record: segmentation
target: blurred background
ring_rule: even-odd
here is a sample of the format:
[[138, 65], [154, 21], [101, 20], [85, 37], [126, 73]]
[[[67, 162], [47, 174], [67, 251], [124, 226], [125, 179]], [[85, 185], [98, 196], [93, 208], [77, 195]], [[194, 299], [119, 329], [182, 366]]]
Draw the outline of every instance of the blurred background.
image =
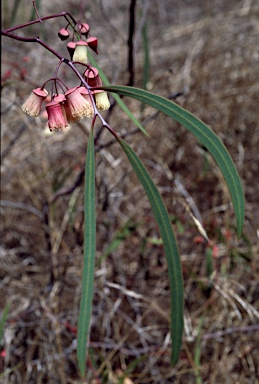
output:
[[[258, 304], [259, 168], [259, 80], [259, 6], [257, 1], [187, 1], [146, 0], [138, 1], [38, 1], [37, 5], [40, 16], [67, 11], [76, 19], [89, 24], [91, 34], [99, 39], [99, 55], [93, 55], [111, 83], [137, 86], [173, 100], [200, 118], [218, 134], [230, 153], [242, 179], [246, 200], [245, 228], [242, 237], [238, 240], [235, 230], [235, 218], [224, 179], [211, 156], [187, 130], [167, 117], [136, 101], [124, 98], [124, 102], [149, 132], [150, 137], [145, 137], [109, 96], [113, 107], [103, 115], [115, 131], [124, 137], [141, 158], [159, 189], [168, 208], [179, 244], [185, 286], [185, 327], [180, 359], [174, 368], [170, 367], [169, 292], [167, 268], [158, 230], [148, 201], [126, 158], [109, 133], [96, 122], [97, 245], [95, 287], [86, 383], [164, 384], [169, 383], [258, 383]], [[2, 37], [1, 210], [0, 282], [1, 286], [0, 304], [1, 314], [8, 303], [9, 311], [1, 344], [0, 381], [4, 383], [80, 383], [76, 359], [76, 332], [81, 285], [83, 238], [83, 187], [85, 154], [91, 121], [85, 118], [66, 131], [47, 134], [45, 113], [34, 119], [22, 113], [21, 106], [33, 89], [39, 87], [53, 75], [58, 61], [51, 53], [35, 43], [25, 43]], [[57, 35], [59, 29], [67, 25], [61, 17], [17, 31], [18, 36], [39, 37], [67, 58], [66, 42], [61, 42]], [[31, 2], [22, 0], [10, 1], [2, 0], [2, 28], [9, 28], [36, 18]], [[69, 87], [78, 86], [78, 80], [65, 64], [58, 74]], [[204, 240], [196, 223], [196, 219], [200, 221], [210, 241]]]

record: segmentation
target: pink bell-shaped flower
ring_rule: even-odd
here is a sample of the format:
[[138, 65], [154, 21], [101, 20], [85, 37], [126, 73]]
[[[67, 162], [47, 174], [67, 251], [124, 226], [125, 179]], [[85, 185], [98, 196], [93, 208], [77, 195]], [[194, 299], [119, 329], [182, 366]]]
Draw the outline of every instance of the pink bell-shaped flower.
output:
[[48, 116], [48, 121], [47, 126], [49, 127], [50, 131], [55, 130], [61, 130], [68, 127], [68, 122], [65, 114], [61, 104], [58, 101], [54, 101], [47, 104], [46, 107], [47, 112]]
[[64, 94], [58, 94], [53, 97], [53, 101], [58, 102], [62, 104], [64, 103], [66, 99]]
[[91, 115], [91, 106], [87, 100], [83, 97], [78, 89], [78, 87], [70, 89], [65, 93], [67, 107], [69, 108], [71, 114], [74, 121], [80, 119], [84, 117], [90, 117]]
[[45, 89], [38, 88], [33, 90], [28, 98], [23, 104], [21, 107], [24, 112], [32, 116], [38, 116], [43, 102], [45, 100], [48, 95], [48, 93], [46, 89]]
[[93, 117], [94, 115], [94, 110], [90, 94], [89, 93], [89, 92], [86, 87], [82, 86], [83, 87], [79, 87], [78, 90], [80, 93], [86, 100], [89, 104], [89, 109], [87, 117]]

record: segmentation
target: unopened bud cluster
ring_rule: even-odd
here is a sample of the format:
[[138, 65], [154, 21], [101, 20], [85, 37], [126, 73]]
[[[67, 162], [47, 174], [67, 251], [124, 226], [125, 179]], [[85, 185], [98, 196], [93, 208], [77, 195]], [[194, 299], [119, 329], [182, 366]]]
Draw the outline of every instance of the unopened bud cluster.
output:
[[[95, 53], [98, 53], [98, 39], [93, 36], [89, 36], [90, 28], [87, 23], [78, 23], [77, 28], [78, 26], [78, 31], [80, 38], [80, 40], [76, 42], [75, 41], [71, 41], [67, 44], [67, 48], [70, 55], [71, 60], [87, 64], [88, 60], [87, 51], [87, 47], [91, 48]], [[60, 28], [58, 35], [62, 41], [66, 40], [70, 37], [70, 33], [69, 29], [65, 28]]]
[[[48, 118], [47, 126], [51, 131], [56, 130], [61, 130], [68, 127], [70, 123], [75, 122], [85, 117], [94, 117], [96, 110], [107, 110], [111, 106], [106, 92], [100, 89], [91, 89], [97, 87], [99, 88], [103, 85], [97, 69], [88, 64], [87, 47], [89, 47], [97, 53], [97, 48], [98, 42], [96, 37], [89, 37], [90, 26], [85, 23], [78, 23], [78, 32], [80, 36], [80, 40], [76, 42], [70, 41], [67, 46], [72, 62], [82, 63], [86, 68], [83, 77], [87, 87], [82, 84], [73, 88], [68, 88], [65, 93], [62, 86], [62, 93], [56, 93], [51, 95], [50, 100], [52, 100], [45, 105]], [[43, 102], [48, 98], [48, 92], [44, 87], [33, 90], [28, 98], [21, 107], [23, 111], [32, 116], [39, 116]], [[69, 38], [70, 32], [68, 28], [63, 28], [59, 30], [58, 35], [62, 41]], [[55, 81], [55, 91], [59, 84], [63, 83], [57, 77], [48, 81]]]

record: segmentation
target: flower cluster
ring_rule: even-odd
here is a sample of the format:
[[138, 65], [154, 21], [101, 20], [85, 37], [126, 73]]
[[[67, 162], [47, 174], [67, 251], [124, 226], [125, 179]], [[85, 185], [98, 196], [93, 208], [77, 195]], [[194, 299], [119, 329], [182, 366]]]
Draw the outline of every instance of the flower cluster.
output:
[[[71, 41], [67, 44], [67, 48], [70, 55], [71, 60], [82, 63], [87, 64], [88, 62], [87, 47], [91, 48], [94, 52], [98, 53], [98, 40], [96, 37], [92, 36], [89, 37], [90, 28], [88, 24], [78, 22], [78, 32], [80, 36], [80, 40], [76, 42]], [[60, 28], [58, 35], [62, 41], [67, 40], [70, 35], [69, 29], [65, 28]], [[82, 40], [86, 37], [86, 41]]]
[[[78, 76], [81, 80], [81, 85], [73, 88], [68, 88], [64, 91], [65, 84], [57, 76], [58, 69], [64, 60], [61, 60], [55, 72], [55, 77], [50, 79], [40, 88], [34, 89], [22, 106], [22, 110], [32, 116], [38, 116], [40, 112], [43, 102], [47, 99], [48, 93], [44, 86], [50, 81], [54, 82], [55, 93], [51, 94], [49, 101], [46, 105], [46, 110], [48, 118], [47, 126], [51, 131], [56, 130], [61, 130], [68, 127], [70, 123], [75, 122], [85, 117], [93, 117], [98, 114], [98, 111], [109, 109], [110, 103], [106, 92], [101, 90], [102, 82], [97, 69], [87, 63], [88, 61], [87, 48], [88, 46], [97, 53], [97, 48], [98, 42], [96, 37], [89, 37], [90, 28], [88, 24], [78, 22], [77, 26], [80, 39], [78, 42], [71, 41], [66, 45], [72, 61], [69, 66], [73, 66], [74, 61], [86, 67], [84, 74]], [[61, 40], [65, 40], [70, 37], [70, 32], [68, 28], [61, 28], [58, 34]], [[62, 91], [60, 94], [57, 87], [60, 87]], [[84, 42], [83, 38], [87, 39]], [[98, 87], [100, 89], [93, 89]]]
[[[90, 91], [83, 86], [68, 89], [64, 94], [58, 94], [53, 96], [52, 101], [46, 104], [46, 109], [48, 117], [48, 121], [47, 125], [50, 130], [61, 130], [68, 127], [69, 123], [75, 122], [85, 117], [94, 117], [93, 99], [98, 110], [107, 110], [110, 106], [109, 100], [106, 92], [101, 90], [96, 90]], [[43, 102], [46, 98], [48, 94], [47, 91], [39, 88], [33, 90], [29, 97], [22, 106], [23, 111], [32, 116], [38, 116]], [[92, 99], [90, 94], [90, 93], [92, 94]]]

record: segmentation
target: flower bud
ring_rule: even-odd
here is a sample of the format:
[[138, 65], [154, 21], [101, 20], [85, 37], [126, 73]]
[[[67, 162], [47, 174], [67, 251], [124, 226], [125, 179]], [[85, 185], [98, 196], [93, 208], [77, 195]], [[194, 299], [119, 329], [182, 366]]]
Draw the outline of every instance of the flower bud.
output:
[[73, 56], [73, 61], [81, 62], [82, 63], [87, 64], [88, 59], [87, 54], [87, 48], [88, 44], [85, 42], [81, 40], [76, 43], [76, 45], [75, 50]]
[[63, 41], [69, 38], [70, 34], [70, 31], [68, 29], [62, 28], [61, 28], [58, 33], [59, 38]]
[[85, 36], [87, 36], [90, 29], [89, 25], [86, 23], [81, 23], [78, 28], [79, 28], [80, 33]]
[[90, 87], [100, 87], [102, 84], [101, 78], [99, 77], [98, 70], [94, 67], [90, 67], [84, 72], [84, 76], [87, 83]]
[[72, 60], [74, 52], [75, 52], [76, 43], [74, 42], [69, 42], [67, 45], [67, 49], [70, 55], [70, 59]]
[[107, 92], [102, 90], [95, 90], [93, 91], [96, 104], [97, 109], [100, 110], [108, 110], [110, 106], [110, 103], [108, 97]]
[[89, 37], [87, 40], [87, 42], [89, 46], [94, 52], [98, 54], [97, 46], [98, 44], [98, 39], [95, 37]]

